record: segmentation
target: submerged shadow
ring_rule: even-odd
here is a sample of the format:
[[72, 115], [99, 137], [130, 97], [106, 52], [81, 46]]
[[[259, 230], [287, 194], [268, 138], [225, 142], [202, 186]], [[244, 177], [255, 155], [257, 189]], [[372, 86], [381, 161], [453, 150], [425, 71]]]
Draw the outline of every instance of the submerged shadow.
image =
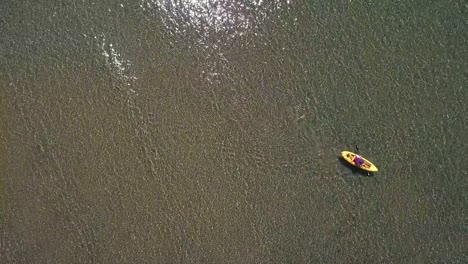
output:
[[344, 166], [348, 168], [350, 170], [351, 174], [361, 175], [362, 176], [371, 177], [373, 176], [372, 172], [368, 172], [364, 170], [358, 168], [352, 165], [346, 161], [343, 157], [339, 156], [337, 156], [338, 161]]

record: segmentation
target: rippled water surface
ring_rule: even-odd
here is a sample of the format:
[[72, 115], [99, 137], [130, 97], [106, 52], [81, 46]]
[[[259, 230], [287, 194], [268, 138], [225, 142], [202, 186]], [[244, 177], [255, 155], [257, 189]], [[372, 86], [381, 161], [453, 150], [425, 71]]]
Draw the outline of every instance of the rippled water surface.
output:
[[[261, 1], [160, 0], [74, 1], [26, 1], [3, 1], [0, 8], [0, 245], [0, 263], [467, 263], [468, 221], [467, 138], [468, 120], [468, 6], [461, 1]], [[347, 166], [339, 157], [341, 150], [353, 150], [358, 143], [362, 155], [374, 162], [381, 170], [370, 177]]]

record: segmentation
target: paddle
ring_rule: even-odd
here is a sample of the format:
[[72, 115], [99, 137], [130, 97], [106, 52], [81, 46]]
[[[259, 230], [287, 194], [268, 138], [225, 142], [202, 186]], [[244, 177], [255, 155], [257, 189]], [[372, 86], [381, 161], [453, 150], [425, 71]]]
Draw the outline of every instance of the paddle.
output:
[[[359, 154], [359, 148], [357, 144], [355, 145], [356, 153], [357, 154]], [[371, 176], [372, 175], [368, 172], [367, 171], [367, 176]]]

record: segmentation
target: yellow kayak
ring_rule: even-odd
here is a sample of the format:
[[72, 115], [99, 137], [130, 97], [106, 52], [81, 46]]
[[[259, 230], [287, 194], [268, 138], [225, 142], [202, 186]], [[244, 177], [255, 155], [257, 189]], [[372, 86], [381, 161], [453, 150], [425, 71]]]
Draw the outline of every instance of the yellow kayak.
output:
[[354, 166], [355, 166], [366, 171], [373, 172], [377, 172], [378, 170], [376, 166], [368, 160], [364, 158], [361, 155], [361, 157], [364, 161], [364, 162], [361, 166], [357, 165], [354, 161], [354, 158], [358, 155], [354, 153], [349, 151], [342, 151], [341, 155], [346, 161]]

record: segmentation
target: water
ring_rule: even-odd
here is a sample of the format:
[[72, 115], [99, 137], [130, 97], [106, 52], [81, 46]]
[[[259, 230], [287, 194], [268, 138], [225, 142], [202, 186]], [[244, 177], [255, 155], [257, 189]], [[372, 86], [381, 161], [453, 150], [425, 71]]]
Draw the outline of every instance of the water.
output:
[[[10, 1], [1, 5], [1, 48], [0, 111], [1, 129], [0, 232], [0, 257], [3, 263], [404, 263], [463, 263], [467, 261], [467, 154], [468, 44], [466, 4], [455, 1], [410, 2], [324, 1], [119, 1], [92, 2]], [[340, 152], [359, 144], [362, 154], [378, 165], [380, 171], [371, 177], [353, 171], [337, 159]]]

